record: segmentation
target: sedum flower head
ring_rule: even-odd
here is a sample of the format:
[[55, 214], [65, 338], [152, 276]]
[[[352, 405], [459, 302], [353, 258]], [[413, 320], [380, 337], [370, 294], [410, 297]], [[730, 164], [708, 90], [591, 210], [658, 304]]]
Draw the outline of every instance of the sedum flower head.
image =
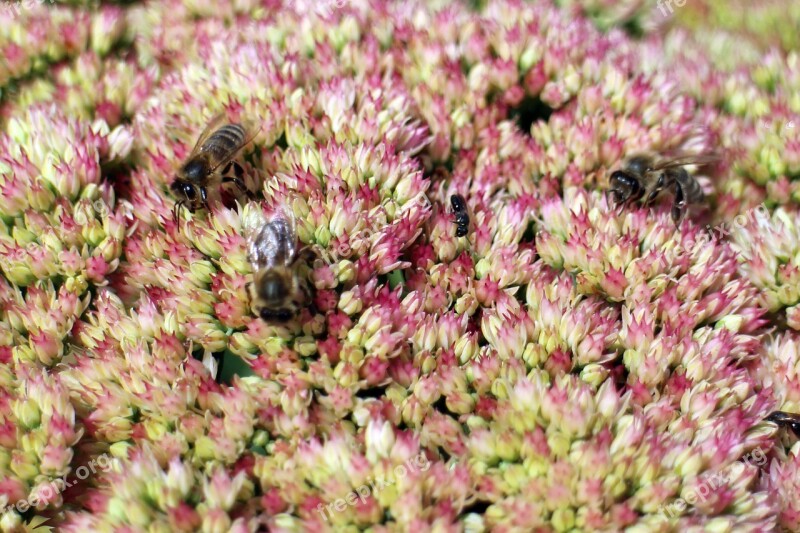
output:
[[800, 289], [798, 285], [795, 245], [798, 222], [795, 215], [779, 208], [769, 217], [765, 217], [763, 212], [755, 212], [740, 226], [736, 227], [732, 233], [736, 244], [736, 248], [740, 253], [740, 269], [743, 274], [748, 276], [760, 290], [761, 305], [772, 313], [786, 308], [787, 324], [795, 329], [795, 308], [800, 301]]
[[[43, 523], [68, 530], [216, 531], [496, 530], [765, 531], [796, 525], [793, 436], [762, 420], [772, 410], [797, 411], [794, 278], [798, 111], [797, 54], [766, 50], [745, 34], [681, 26], [681, 15], [667, 21], [650, 2], [525, 3], [514, 0], [468, 5], [425, 2], [226, 2], [172, 1], [93, 7], [82, 2], [0, 16], [0, 339], [0, 529], [33, 529]], [[258, 319], [248, 288], [254, 271], [247, 256], [249, 231], [280, 210], [296, 219], [298, 243], [316, 254], [295, 270], [311, 297], [296, 319], [280, 325]], [[689, 169], [709, 198], [676, 226], [669, 217], [671, 190], [651, 205], [612, 210], [605, 193], [610, 173], [633, 151], [704, 153], [712, 149], [724, 156], [717, 164]], [[208, 187], [210, 207], [171, 218], [176, 199], [169, 187], [210, 118], [223, 111], [229, 121], [261, 126], [238, 158], [251, 199], [228, 184]], [[114, 467], [26, 512], [5, 508], [106, 453]], [[449, 204], [454, 193], [466, 198], [470, 231], [460, 237]], [[641, 41], [612, 26], [648, 33]], [[770, 456], [771, 467], [743, 459]]]
[[[3, 524], [21, 523], [21, 514], [31, 507], [34, 515], [49, 508], [54, 509], [63, 505], [62, 495], [54, 489], [52, 483], [71, 472], [75, 447], [84, 432], [76, 422], [76, 412], [70, 401], [69, 392], [58, 376], [51, 376], [36, 367], [19, 365], [15, 374], [11, 372], [9, 366], [4, 365], [0, 374], [0, 402], [3, 414], [0, 418], [0, 468], [2, 472], [2, 491], [0, 497], [4, 507]], [[17, 504], [21, 501], [25, 502], [26, 508]]]

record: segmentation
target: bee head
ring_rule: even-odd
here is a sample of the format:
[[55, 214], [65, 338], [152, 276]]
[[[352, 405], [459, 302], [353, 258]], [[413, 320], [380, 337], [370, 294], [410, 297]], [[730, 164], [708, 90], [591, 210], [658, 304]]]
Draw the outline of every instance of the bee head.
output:
[[630, 173], [641, 176], [650, 171], [653, 165], [653, 161], [651, 157], [641, 154], [635, 155], [629, 158], [625, 166], [626, 170]]
[[284, 308], [274, 309], [266, 308], [262, 308], [259, 313], [260, 318], [266, 322], [281, 323], [285, 323], [291, 320], [295, 315], [290, 309]]
[[177, 179], [171, 184], [170, 188], [176, 196], [178, 196], [193, 203], [198, 199], [198, 191], [194, 185], [182, 179]]
[[783, 423], [790, 422], [796, 419], [800, 422], [800, 418], [794, 417], [788, 413], [781, 411], [774, 411], [764, 419], [774, 423]]
[[800, 415], [780, 411], [776, 411], [767, 416], [765, 420], [789, 428], [800, 438]]
[[609, 194], [613, 203], [618, 205], [626, 202], [630, 199], [639, 197], [644, 191], [639, 181], [634, 175], [627, 171], [623, 170], [617, 170], [611, 174], [609, 181], [610, 185]]

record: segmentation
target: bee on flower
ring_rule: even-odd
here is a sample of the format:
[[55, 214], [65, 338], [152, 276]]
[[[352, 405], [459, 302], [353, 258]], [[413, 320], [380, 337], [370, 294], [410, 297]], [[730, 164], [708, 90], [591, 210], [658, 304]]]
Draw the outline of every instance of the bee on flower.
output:
[[288, 207], [282, 207], [272, 216], [267, 219], [259, 209], [251, 218], [246, 231], [248, 255], [254, 274], [253, 282], [248, 284], [252, 304], [259, 317], [266, 322], [285, 323], [296, 317], [302, 308], [310, 303], [311, 297], [306, 280], [301, 276], [299, 267], [315, 254], [310, 246], [298, 249], [298, 241], [295, 216]]
[[221, 126], [225, 119], [225, 113], [220, 113], [211, 120], [199, 137], [194, 148], [189, 156], [179, 169], [177, 175], [170, 188], [179, 198], [175, 205], [173, 217], [177, 223], [180, 207], [187, 204], [191, 212], [202, 207], [208, 208], [207, 188], [224, 183], [234, 183], [241, 192], [251, 196], [244, 183], [242, 166], [234, 160], [239, 153], [259, 132], [261, 128], [254, 125], [228, 124]]

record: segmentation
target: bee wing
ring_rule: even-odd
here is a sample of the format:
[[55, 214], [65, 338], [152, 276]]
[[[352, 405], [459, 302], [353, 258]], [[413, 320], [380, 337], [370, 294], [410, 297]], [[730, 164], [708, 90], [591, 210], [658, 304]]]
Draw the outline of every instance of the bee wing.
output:
[[289, 227], [288, 225], [289, 251], [292, 256], [296, 250], [297, 238], [297, 227], [296, 218], [292, 209], [286, 207], [282, 207], [281, 209], [283, 217], [288, 221]]
[[220, 112], [211, 119], [202, 132], [199, 137], [189, 157], [195, 156], [204, 143], [208, 138], [220, 125], [226, 117], [225, 112]]
[[287, 215], [286, 210], [282, 210], [269, 219], [262, 215], [261, 223], [247, 228], [246, 237], [248, 245], [248, 258], [254, 270], [288, 265], [293, 261], [296, 251], [296, 238], [294, 217]]
[[282, 205], [270, 221], [279, 233], [282, 246], [280, 258], [281, 264], [290, 264], [294, 259], [297, 252], [297, 227], [296, 218], [290, 206]]
[[682, 155], [665, 159], [664, 161], [657, 164], [649, 170], [652, 172], [683, 166], [692, 165], [698, 165], [702, 166], [716, 162], [721, 159], [719, 155], [715, 154], [701, 154], [697, 155]]
[[241, 217], [242, 223], [242, 232], [246, 243], [248, 260], [251, 264], [254, 270], [260, 268], [261, 258], [261, 251], [258, 245], [259, 235], [268, 222], [267, 218], [259, 203], [252, 202], [246, 204], [243, 209]]
[[227, 155], [222, 158], [212, 167], [212, 171], [216, 171], [220, 167], [226, 164], [237, 155], [239, 151], [254, 139], [258, 134], [260, 132], [261, 126], [251, 122], [249, 122], [241, 125], [245, 130], [245, 134], [243, 137], [242, 142], [233, 147]]
[[258, 228], [253, 228], [247, 238], [248, 248], [248, 259], [251, 264], [253, 271], [255, 271], [272, 266], [271, 256], [275, 254], [270, 253], [273, 247], [270, 243], [270, 234], [265, 225]]

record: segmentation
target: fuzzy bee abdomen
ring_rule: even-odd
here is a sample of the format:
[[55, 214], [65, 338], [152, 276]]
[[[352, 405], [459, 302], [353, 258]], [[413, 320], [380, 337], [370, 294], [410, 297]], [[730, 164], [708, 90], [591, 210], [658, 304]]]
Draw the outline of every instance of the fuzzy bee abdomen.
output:
[[244, 143], [246, 134], [245, 128], [238, 124], [229, 124], [219, 129], [207, 139], [202, 148], [202, 151], [210, 153], [215, 159], [220, 160], [226, 159]]

